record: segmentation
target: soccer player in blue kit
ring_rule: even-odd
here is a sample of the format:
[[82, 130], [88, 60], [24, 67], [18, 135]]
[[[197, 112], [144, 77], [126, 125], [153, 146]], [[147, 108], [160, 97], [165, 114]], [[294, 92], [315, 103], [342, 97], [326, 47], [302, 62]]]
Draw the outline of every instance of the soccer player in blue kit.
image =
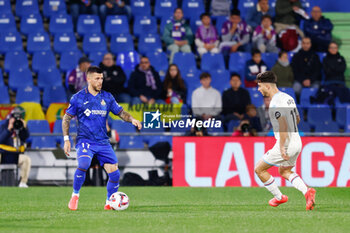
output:
[[79, 92], [72, 96], [69, 106], [63, 118], [62, 126], [64, 138], [64, 151], [68, 156], [71, 149], [69, 137], [69, 129], [71, 118], [76, 117], [78, 121], [78, 131], [76, 141], [76, 145], [78, 166], [74, 176], [72, 196], [68, 205], [69, 209], [74, 210], [78, 209], [79, 192], [85, 180], [85, 175], [90, 165], [93, 156], [97, 156], [97, 158], [108, 174], [109, 178], [107, 185], [107, 199], [104, 209], [111, 209], [108, 201], [110, 196], [114, 193], [118, 191], [120, 173], [118, 169], [118, 160], [114, 151], [109, 142], [106, 126], [107, 119], [109, 112], [119, 116], [124, 121], [130, 122], [140, 130], [142, 126], [140, 122], [135, 119], [120, 106], [118, 104], [110, 93], [102, 90], [103, 72], [99, 67], [93, 66], [87, 70], [87, 78], [88, 86]]

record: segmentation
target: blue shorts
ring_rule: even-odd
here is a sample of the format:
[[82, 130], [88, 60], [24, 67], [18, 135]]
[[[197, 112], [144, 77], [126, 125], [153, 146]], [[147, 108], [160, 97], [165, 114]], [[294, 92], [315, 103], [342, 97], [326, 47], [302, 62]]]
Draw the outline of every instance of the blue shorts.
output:
[[109, 144], [97, 144], [84, 142], [80, 142], [80, 143], [76, 145], [77, 154], [77, 158], [78, 160], [80, 156], [88, 155], [92, 160], [93, 156], [97, 156], [98, 161], [99, 161], [102, 168], [105, 163], [111, 164], [115, 164], [119, 162], [116, 155], [111, 145]]

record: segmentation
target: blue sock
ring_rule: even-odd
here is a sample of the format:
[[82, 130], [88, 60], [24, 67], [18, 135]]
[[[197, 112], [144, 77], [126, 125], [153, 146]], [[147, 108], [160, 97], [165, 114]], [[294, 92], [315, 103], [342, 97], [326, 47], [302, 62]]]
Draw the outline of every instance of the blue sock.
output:
[[90, 167], [91, 159], [88, 157], [84, 157], [86, 156], [78, 158], [78, 168], [77, 168], [74, 176], [73, 187], [73, 191], [75, 194], [79, 194], [79, 192], [85, 180], [86, 172], [89, 167]]
[[117, 170], [113, 172], [108, 174], [109, 175], [109, 179], [107, 185], [107, 200], [109, 200], [110, 196], [114, 193], [118, 191], [119, 186], [119, 182], [120, 174], [119, 170]]

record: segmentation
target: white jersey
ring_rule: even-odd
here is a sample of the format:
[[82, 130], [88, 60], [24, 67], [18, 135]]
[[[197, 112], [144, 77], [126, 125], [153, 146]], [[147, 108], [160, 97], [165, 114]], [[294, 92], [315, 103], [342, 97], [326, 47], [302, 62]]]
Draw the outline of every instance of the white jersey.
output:
[[278, 119], [283, 116], [286, 120], [287, 126], [288, 137], [285, 145], [287, 146], [293, 138], [300, 140], [300, 137], [298, 132], [297, 121], [297, 116], [300, 116], [296, 106], [295, 101], [291, 96], [283, 92], [279, 91], [272, 98], [269, 107], [269, 115], [270, 119], [276, 139], [279, 140], [279, 126]]

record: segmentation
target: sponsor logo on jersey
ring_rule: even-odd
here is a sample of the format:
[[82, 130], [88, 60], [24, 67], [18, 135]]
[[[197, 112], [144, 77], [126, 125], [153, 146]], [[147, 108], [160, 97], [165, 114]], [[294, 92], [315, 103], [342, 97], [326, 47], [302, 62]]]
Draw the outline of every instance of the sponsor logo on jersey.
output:
[[106, 103], [102, 98], [101, 103], [101, 105], [104, 106], [106, 105]]
[[105, 110], [94, 110], [86, 109], [84, 112], [85, 115], [89, 117], [91, 114], [94, 115], [102, 115], [100, 116], [105, 117], [107, 113], [107, 111]]

